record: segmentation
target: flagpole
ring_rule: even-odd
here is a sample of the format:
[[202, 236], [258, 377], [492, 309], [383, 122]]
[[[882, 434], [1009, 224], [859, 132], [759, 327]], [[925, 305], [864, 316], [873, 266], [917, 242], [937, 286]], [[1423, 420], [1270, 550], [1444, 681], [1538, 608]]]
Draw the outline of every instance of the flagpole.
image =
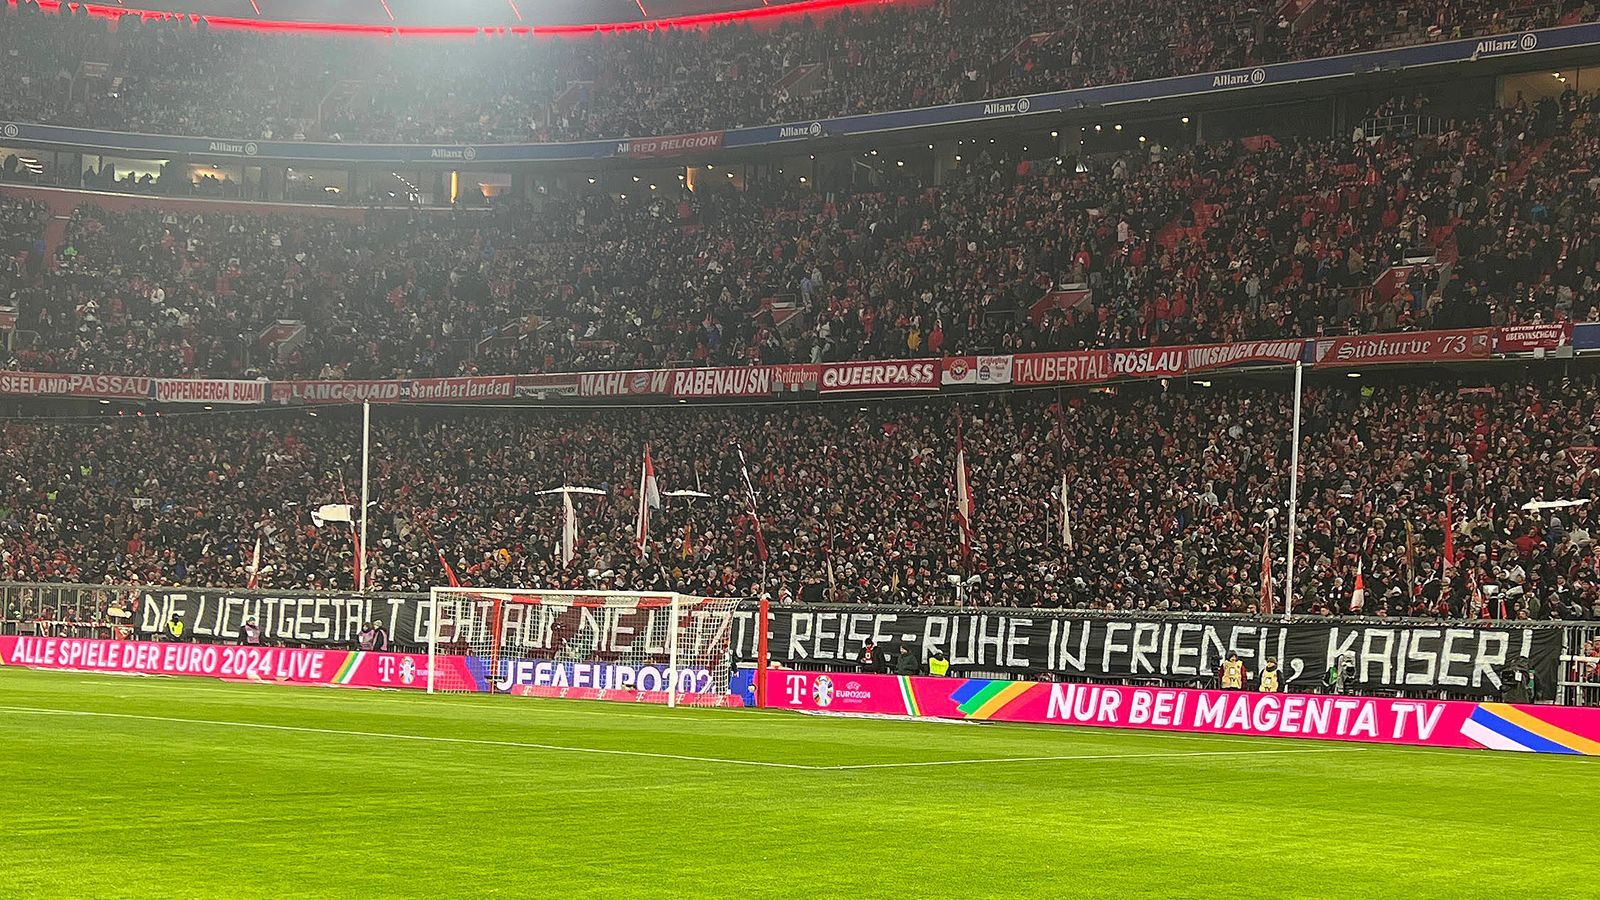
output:
[[762, 532], [756, 495], [748, 471], [748, 466], [740, 445], [735, 441], [733, 445], [740, 463], [741, 475], [747, 493], [749, 510], [761, 560], [761, 582], [755, 597], [759, 600], [767, 589], [769, 561]]
[[366, 590], [367, 581], [368, 512], [369, 492], [370, 434], [371, 415], [370, 401], [363, 401], [362, 432], [362, 472], [358, 559], [358, 592]]
[[1287, 545], [1286, 578], [1284, 593], [1284, 619], [1291, 619], [1294, 585], [1295, 549], [1298, 528], [1298, 487], [1300, 438], [1302, 411], [1303, 361], [1296, 360], [1295, 366], [1290, 485]]

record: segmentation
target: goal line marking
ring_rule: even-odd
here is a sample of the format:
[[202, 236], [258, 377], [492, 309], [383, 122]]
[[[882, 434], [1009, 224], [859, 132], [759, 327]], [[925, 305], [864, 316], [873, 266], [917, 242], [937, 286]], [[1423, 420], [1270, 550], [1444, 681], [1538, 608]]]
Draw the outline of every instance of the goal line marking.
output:
[[0, 711], [28, 715], [104, 718], [277, 731], [310, 734], [403, 740], [430, 743], [514, 748], [540, 751], [621, 756], [805, 771], [849, 771], [1008, 763], [1067, 761], [1102, 761], [1124, 759], [1172, 759], [1313, 753], [1355, 752], [1369, 748], [1347, 747], [1204, 751], [1102, 754], [1080, 754], [1016, 757], [986, 757], [959, 759], [850, 764], [816, 765], [607, 748], [578, 747], [531, 742], [323, 728], [262, 723], [47, 708], [0, 705]]

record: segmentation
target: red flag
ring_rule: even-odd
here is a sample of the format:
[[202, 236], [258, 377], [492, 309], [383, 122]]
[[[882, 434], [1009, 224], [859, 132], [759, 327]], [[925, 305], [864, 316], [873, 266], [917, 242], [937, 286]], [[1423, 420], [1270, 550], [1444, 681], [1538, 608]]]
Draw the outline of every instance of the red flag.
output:
[[1444, 532], [1442, 561], [1447, 574], [1455, 569], [1456, 561], [1453, 534], [1453, 508], [1450, 500], [1446, 498], [1445, 509], [1443, 516], [1443, 526]]
[[648, 443], [644, 451], [636, 521], [635, 538], [637, 551], [642, 558], [648, 555], [648, 534], [650, 518], [650, 510], [661, 508], [661, 498]]
[[688, 559], [693, 555], [692, 538], [692, 523], [686, 523], [684, 527], [682, 555], [683, 559]]
[[1363, 560], [1358, 558], [1358, 569], [1356, 576], [1349, 606], [1349, 611], [1353, 613], [1361, 612], [1364, 608], [1365, 594], [1363, 571]]
[[769, 556], [762, 529], [758, 520], [754, 520], [754, 525], [755, 529], [754, 533], [757, 546], [759, 559], [763, 562], [767, 561]]
[[360, 543], [359, 531], [352, 521], [350, 533], [354, 550], [353, 565], [353, 582], [358, 590], [364, 589], [363, 580], [363, 570], [362, 561], [363, 549]]
[[1270, 551], [1270, 523], [1263, 535], [1263, 545], [1261, 561], [1260, 612], [1264, 615], [1271, 615], [1273, 604], [1272, 577], [1272, 569]]
[[455, 572], [449, 563], [443, 551], [438, 549], [438, 557], [445, 573], [450, 587], [460, 587], [460, 583]]

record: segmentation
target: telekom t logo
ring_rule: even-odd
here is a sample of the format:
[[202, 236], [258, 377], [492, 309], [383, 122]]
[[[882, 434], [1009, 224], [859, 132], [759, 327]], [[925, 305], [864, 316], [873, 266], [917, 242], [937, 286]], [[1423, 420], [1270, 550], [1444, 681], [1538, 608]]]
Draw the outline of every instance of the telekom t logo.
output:
[[380, 680], [384, 683], [390, 683], [395, 672], [395, 663], [393, 658], [389, 656], [381, 656], [378, 660], [378, 671], [380, 676]]
[[801, 706], [806, 693], [806, 677], [802, 675], [788, 675], [787, 680], [787, 689], [790, 705]]

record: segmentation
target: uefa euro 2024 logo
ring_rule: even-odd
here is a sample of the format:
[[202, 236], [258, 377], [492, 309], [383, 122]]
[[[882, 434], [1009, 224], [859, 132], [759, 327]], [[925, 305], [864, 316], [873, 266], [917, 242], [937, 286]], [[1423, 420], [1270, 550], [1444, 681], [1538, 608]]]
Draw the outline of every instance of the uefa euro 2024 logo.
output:
[[831, 705], [834, 695], [833, 683], [830, 677], [823, 675], [816, 678], [813, 684], [812, 693], [813, 699], [818, 707], [827, 707]]
[[403, 683], [408, 685], [414, 683], [417, 672], [417, 664], [409, 657], [405, 657], [400, 664], [400, 677]]

